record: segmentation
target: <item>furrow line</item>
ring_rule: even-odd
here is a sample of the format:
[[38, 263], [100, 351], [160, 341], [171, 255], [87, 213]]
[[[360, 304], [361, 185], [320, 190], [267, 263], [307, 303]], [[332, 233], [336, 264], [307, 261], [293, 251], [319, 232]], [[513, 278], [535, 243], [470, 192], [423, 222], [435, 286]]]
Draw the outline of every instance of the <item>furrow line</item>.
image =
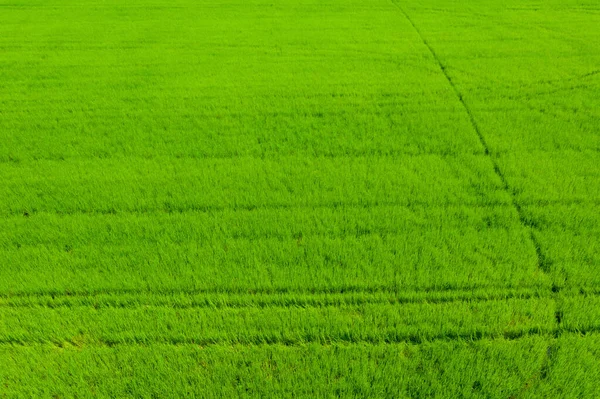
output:
[[469, 118], [471, 124], [484, 150], [485, 155], [490, 159], [495, 172], [502, 184], [504, 189], [511, 197], [513, 207], [516, 209], [520, 222], [529, 232], [529, 237], [535, 249], [539, 269], [546, 273], [550, 272], [549, 261], [544, 255], [541, 249], [540, 244], [533, 232], [533, 227], [530, 222], [526, 218], [521, 206], [518, 202], [515, 195], [495, 158], [491, 155], [490, 148], [470, 108], [465, 101], [462, 94], [448, 73], [445, 65], [414, 22], [401, 5], [391, 0], [392, 4], [402, 13], [412, 26], [437, 63], [441, 71], [454, 92]]
[[[354, 296], [362, 293], [336, 294], [326, 294], [322, 297], [314, 296], [296, 297], [268, 297], [258, 298], [251, 296], [232, 298], [226, 295], [214, 298], [162, 297], [158, 298], [114, 295], [81, 297], [34, 297], [0, 298], [0, 309], [37, 309], [41, 308], [52, 309], [59, 309], [63, 308], [72, 309], [89, 307], [95, 309], [130, 309], [143, 308], [200, 309], [235, 309], [254, 308], [258, 309], [275, 308], [317, 308], [371, 305], [379, 304], [384, 305], [437, 304], [460, 302], [478, 303], [496, 301], [507, 301], [513, 299], [554, 299], [556, 294], [541, 290], [517, 291], [498, 293], [487, 293], [429, 296], [414, 297], [406, 296], [388, 296], [374, 297]], [[600, 296], [600, 290], [581, 293], [563, 294], [562, 299], [580, 297], [595, 297]], [[558, 325], [560, 325], [563, 313], [557, 309], [555, 316]]]
[[463, 297], [475, 295], [485, 296], [487, 292], [520, 293], [529, 293], [541, 291], [544, 286], [535, 286], [515, 289], [504, 286], [445, 287], [416, 290], [404, 290], [394, 286], [382, 285], [378, 286], [354, 286], [323, 288], [304, 288], [300, 289], [283, 287], [279, 288], [223, 288], [187, 289], [166, 289], [162, 288], [150, 289], [103, 289], [83, 291], [49, 291], [0, 293], [0, 300], [4, 299], [45, 297], [53, 299], [60, 298], [85, 298], [96, 297], [104, 295], [112, 297], [130, 295], [173, 296], [212, 295], [235, 295], [251, 297], [256, 297], [260, 295], [341, 295], [364, 294], [392, 294], [401, 297], [410, 298], [416, 296], [448, 296], [452, 297], [457, 296]]
[[[36, 210], [24, 210], [20, 212], [11, 211], [7, 212], [0, 211], [0, 219], [12, 217], [33, 217], [37, 214], [47, 214], [65, 216], [88, 215], [110, 215], [125, 214], [129, 215], [166, 214], [209, 213], [228, 211], [257, 211], [264, 210], [269, 211], [303, 209], [307, 208], [316, 209], [342, 209], [346, 208], [357, 209], [369, 209], [377, 207], [396, 207], [403, 208], [426, 207], [434, 209], [444, 209], [461, 208], [482, 209], [494, 207], [515, 207], [512, 203], [496, 201], [491, 201], [484, 203], [447, 202], [441, 203], [432, 203], [416, 200], [408, 200], [404, 202], [380, 201], [369, 203], [347, 203], [339, 202], [328, 204], [319, 203], [313, 204], [273, 204], [251, 205], [221, 206], [213, 205], [188, 207], [146, 208], [134, 210], [128, 209], [94, 209], [62, 211]], [[523, 201], [521, 206], [540, 206], [600, 205], [600, 200], [590, 199], [574, 199], [564, 200], [549, 200]]]
[[477, 302], [500, 301], [514, 299], [542, 299], [550, 297], [543, 291], [515, 292], [495, 293], [489, 294], [481, 293], [470, 295], [466, 293], [453, 296], [410, 297], [392, 296], [370, 297], [352, 296], [352, 294], [317, 297], [293, 298], [295, 297], [253, 298], [251, 296], [238, 298], [199, 298], [181, 301], [181, 298], [150, 298], [120, 297], [86, 297], [72, 300], [64, 297], [56, 300], [46, 297], [24, 299], [20, 301], [0, 301], [0, 308], [13, 308], [22, 309], [45, 308], [55, 309], [62, 308], [81, 308], [88, 307], [96, 309], [109, 308], [127, 308], [132, 309], [142, 307], [185, 309], [199, 309], [262, 308], [317, 308], [364, 305], [373, 304], [392, 305], [415, 304], [438, 304], [467, 301], [471, 303]]
[[158, 345], [181, 346], [198, 346], [203, 348], [210, 346], [277, 346], [300, 347], [305, 345], [314, 344], [327, 346], [332, 345], [356, 345], [413, 344], [417, 345], [426, 343], [459, 341], [468, 342], [503, 340], [517, 340], [532, 336], [546, 336], [553, 339], [558, 337], [562, 333], [574, 333], [582, 336], [600, 332], [600, 328], [593, 327], [583, 330], [576, 329], [540, 328], [533, 328], [520, 331], [498, 332], [494, 333], [474, 332], [462, 334], [458, 333], [447, 333], [439, 335], [426, 337], [416, 334], [391, 336], [383, 338], [365, 337], [358, 339], [350, 337], [338, 337], [332, 338], [313, 336], [300, 339], [288, 338], [274, 335], [266, 336], [247, 337], [240, 339], [193, 338], [195, 337], [177, 338], [151, 339], [143, 337], [133, 337], [126, 339], [115, 340], [109, 339], [96, 339], [92, 341], [83, 343], [76, 339], [63, 341], [22, 340], [16, 338], [0, 339], [0, 346], [18, 347], [52, 346], [57, 348], [74, 347], [81, 348], [87, 346], [100, 347], [147, 346]]
[[[469, 156], [477, 156], [484, 155], [484, 152], [480, 150], [464, 151], [442, 150], [434, 151], [399, 151], [395, 150], [387, 151], [384, 150], [380, 151], [375, 150], [367, 151], [350, 151], [343, 152], [310, 152], [308, 151], [304, 154], [307, 159], [313, 159], [317, 160], [324, 159], [351, 159], [374, 158], [383, 159], [387, 158], [394, 159], [400, 157], [438, 156], [444, 158], [448, 157]], [[266, 160], [273, 161], [287, 156], [291, 156], [294, 152], [290, 151], [289, 153], [281, 152], [267, 152], [259, 155], [255, 154], [239, 155], [196, 155], [190, 154], [178, 155], [173, 155], [173, 159], [182, 160], [213, 161], [260, 160]], [[98, 160], [93, 155], [83, 156], [59, 155], [51, 157], [41, 156], [36, 158], [22, 160], [12, 155], [0, 157], [0, 166], [5, 165], [20, 164], [42, 162], [65, 162], [70, 160], [83, 161], [87, 161]], [[159, 160], [168, 158], [169, 155], [154, 156], [134, 155], [128, 156], [124, 154], [102, 158], [104, 160], [130, 160], [134, 159], [147, 160]]]

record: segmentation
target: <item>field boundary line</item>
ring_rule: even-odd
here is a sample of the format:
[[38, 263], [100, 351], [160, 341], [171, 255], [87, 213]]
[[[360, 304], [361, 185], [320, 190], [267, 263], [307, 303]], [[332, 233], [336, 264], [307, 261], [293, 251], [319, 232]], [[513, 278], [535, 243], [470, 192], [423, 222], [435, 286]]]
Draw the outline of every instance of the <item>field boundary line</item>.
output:
[[413, 20], [400, 4], [396, 3], [394, 0], [390, 0], [394, 7], [401, 12], [411, 25], [433, 57], [442, 73], [451, 87], [468, 116], [471, 124], [480, 142], [484, 149], [484, 154], [490, 159], [495, 173], [499, 178], [503, 186], [504, 191], [510, 195], [512, 204], [516, 211], [521, 225], [529, 231], [529, 238], [534, 247], [537, 259], [538, 268], [545, 273], [549, 273], [549, 263], [542, 251], [540, 244], [535, 235], [531, 224], [526, 218], [521, 206], [516, 199], [514, 192], [512, 191], [504, 174], [500, 168], [495, 158], [491, 155], [490, 148], [470, 108], [466, 103], [462, 94], [449, 75], [443, 62], [424, 36]]

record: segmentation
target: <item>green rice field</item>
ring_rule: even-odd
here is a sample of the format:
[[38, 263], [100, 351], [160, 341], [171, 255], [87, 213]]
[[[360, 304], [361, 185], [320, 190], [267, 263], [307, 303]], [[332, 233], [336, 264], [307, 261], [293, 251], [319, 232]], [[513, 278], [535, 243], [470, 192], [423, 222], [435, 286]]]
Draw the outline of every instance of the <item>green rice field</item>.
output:
[[596, 0], [153, 0], [0, 0], [0, 398], [600, 398], [600, 3]]

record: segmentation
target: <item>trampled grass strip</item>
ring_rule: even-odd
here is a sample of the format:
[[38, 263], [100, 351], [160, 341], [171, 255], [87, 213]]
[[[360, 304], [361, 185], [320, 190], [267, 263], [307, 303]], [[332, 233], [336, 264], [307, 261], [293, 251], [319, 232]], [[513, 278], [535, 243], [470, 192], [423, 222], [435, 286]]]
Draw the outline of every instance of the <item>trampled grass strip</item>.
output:
[[[307, 292], [303, 290], [296, 292], [254, 292], [250, 293], [230, 292], [215, 293], [205, 292], [187, 292], [183, 291], [165, 292], [149, 291], [78, 293], [60, 293], [33, 295], [0, 295], [0, 307], [23, 308], [31, 307], [58, 308], [90, 307], [95, 309], [112, 308], [164, 307], [181, 309], [198, 308], [210, 308], [214, 309], [248, 307], [322, 307], [376, 304], [390, 305], [427, 303], [431, 304], [462, 301], [472, 302], [539, 298], [548, 297], [547, 288], [513, 290], [484, 288], [467, 290], [396, 292], [389, 291], [383, 286], [378, 290], [372, 290], [341, 292]], [[600, 295], [600, 292], [589, 292], [588, 295]]]

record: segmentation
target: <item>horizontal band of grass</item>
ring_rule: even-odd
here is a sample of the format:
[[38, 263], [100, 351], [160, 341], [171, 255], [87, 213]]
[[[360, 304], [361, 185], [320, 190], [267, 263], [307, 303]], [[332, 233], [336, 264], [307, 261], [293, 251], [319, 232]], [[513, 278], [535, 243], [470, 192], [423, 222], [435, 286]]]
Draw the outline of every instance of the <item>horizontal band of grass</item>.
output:
[[[312, 237], [285, 239], [271, 238], [258, 240], [238, 239], [199, 242], [102, 246], [54, 247], [33, 246], [1, 251], [3, 266], [0, 273], [0, 293], [71, 292], [95, 292], [105, 290], [139, 289], [148, 290], [298, 290], [305, 289], [333, 291], [348, 290], [368, 290], [374, 287], [385, 287], [389, 290], [416, 289], [438, 290], [495, 287], [517, 288], [549, 286], [551, 280], [539, 269], [535, 252], [524, 234], [514, 236], [504, 231], [490, 233], [488, 241], [474, 246], [477, 233], [463, 234], [464, 240], [457, 240], [433, 234], [348, 237], [344, 238]], [[528, 254], [525, 258], [522, 251], [503, 251], [503, 245], [519, 249], [518, 240], [523, 240]]]
[[561, 396], [570, 397], [594, 397], [600, 394], [599, 386], [594, 383], [600, 376], [599, 352], [600, 340], [598, 335], [565, 335], [557, 339], [537, 335], [516, 340], [440, 341], [416, 345], [403, 343], [398, 344], [306, 345], [292, 347], [277, 345], [258, 346], [218, 345], [211, 346], [154, 344], [145, 346], [87, 347], [24, 346], [0, 346], [0, 356], [3, 360], [0, 376], [5, 394], [37, 397], [68, 396], [76, 392], [83, 396], [123, 397], [128, 395], [171, 397], [195, 395], [209, 398], [287, 396], [292, 392], [299, 397], [367, 397], [377, 398], [398, 397], [488, 397], [492, 398]]
[[[10, 134], [0, 144], [0, 163], [23, 163], [39, 160], [69, 160], [86, 158], [159, 157], [192, 158], [235, 158], [244, 157], [265, 158], [299, 154], [328, 157], [414, 155], [432, 153], [445, 155], [483, 153], [483, 149], [474, 134], [465, 114], [459, 111], [435, 110], [425, 114], [413, 110], [397, 111], [398, 104], [382, 104], [373, 111], [364, 111], [362, 104], [369, 103], [368, 97], [348, 110], [326, 111], [318, 104], [300, 114], [288, 110], [237, 114], [232, 111], [213, 111], [204, 115], [190, 110], [176, 117], [168, 112], [136, 115], [134, 110], [126, 119], [121, 114], [93, 112], [93, 117], [87, 116], [85, 111], [56, 111], [55, 115], [44, 112], [44, 127], [31, 128], [30, 112], [26, 115], [10, 115], [19, 121], [4, 127]], [[48, 136], [53, 136], [53, 141], [44, 140]], [[400, 94], [392, 94], [392, 102]], [[268, 100], [286, 102], [281, 99]]]
[[109, 344], [166, 342], [207, 344], [216, 343], [245, 344], [278, 343], [295, 344], [307, 342], [329, 343], [334, 342], [379, 342], [420, 341], [437, 338], [518, 336], [532, 332], [549, 332], [554, 330], [556, 307], [553, 299], [533, 298], [466, 302], [395, 304], [367, 304], [347, 306], [305, 307], [187, 308], [175, 308], [160, 306], [149, 306], [118, 308], [79, 307], [75, 308], [18, 308], [0, 307], [0, 315], [3, 321], [0, 327], [0, 342], [17, 344], [78, 342], [82, 345], [98, 343]]
[[0, 164], [0, 171], [5, 182], [0, 188], [0, 215], [40, 211], [69, 213], [74, 212], [155, 211], [200, 209], [204, 208], [280, 206], [355, 204], [371, 205], [389, 203], [402, 204], [421, 203], [433, 205], [448, 204], [487, 204], [510, 203], [510, 198], [493, 169], [488, 158], [484, 156], [445, 157], [429, 155], [410, 157], [310, 158], [302, 157], [262, 160], [257, 159], [215, 160], [171, 159], [154, 160], [134, 159], [79, 160], [74, 162], [43, 161], [21, 165]]
[[135, 213], [129, 212], [118, 212], [114, 214], [100, 214], [78, 213], [74, 214], [30, 213], [3, 218], [5, 229], [0, 230], [0, 249], [13, 249], [30, 246], [57, 248], [97, 245], [105, 246], [141, 243], [147, 244], [205, 242], [216, 240], [239, 239], [257, 240], [271, 238], [288, 239], [320, 236], [332, 238], [355, 237], [370, 235], [401, 235], [428, 234], [442, 237], [448, 235], [477, 234], [483, 241], [487, 234], [500, 234], [504, 231], [520, 236], [522, 229], [516, 209], [510, 204], [505, 205], [474, 207], [465, 205], [447, 206], [365, 206], [305, 207], [208, 210], [204, 211]]

